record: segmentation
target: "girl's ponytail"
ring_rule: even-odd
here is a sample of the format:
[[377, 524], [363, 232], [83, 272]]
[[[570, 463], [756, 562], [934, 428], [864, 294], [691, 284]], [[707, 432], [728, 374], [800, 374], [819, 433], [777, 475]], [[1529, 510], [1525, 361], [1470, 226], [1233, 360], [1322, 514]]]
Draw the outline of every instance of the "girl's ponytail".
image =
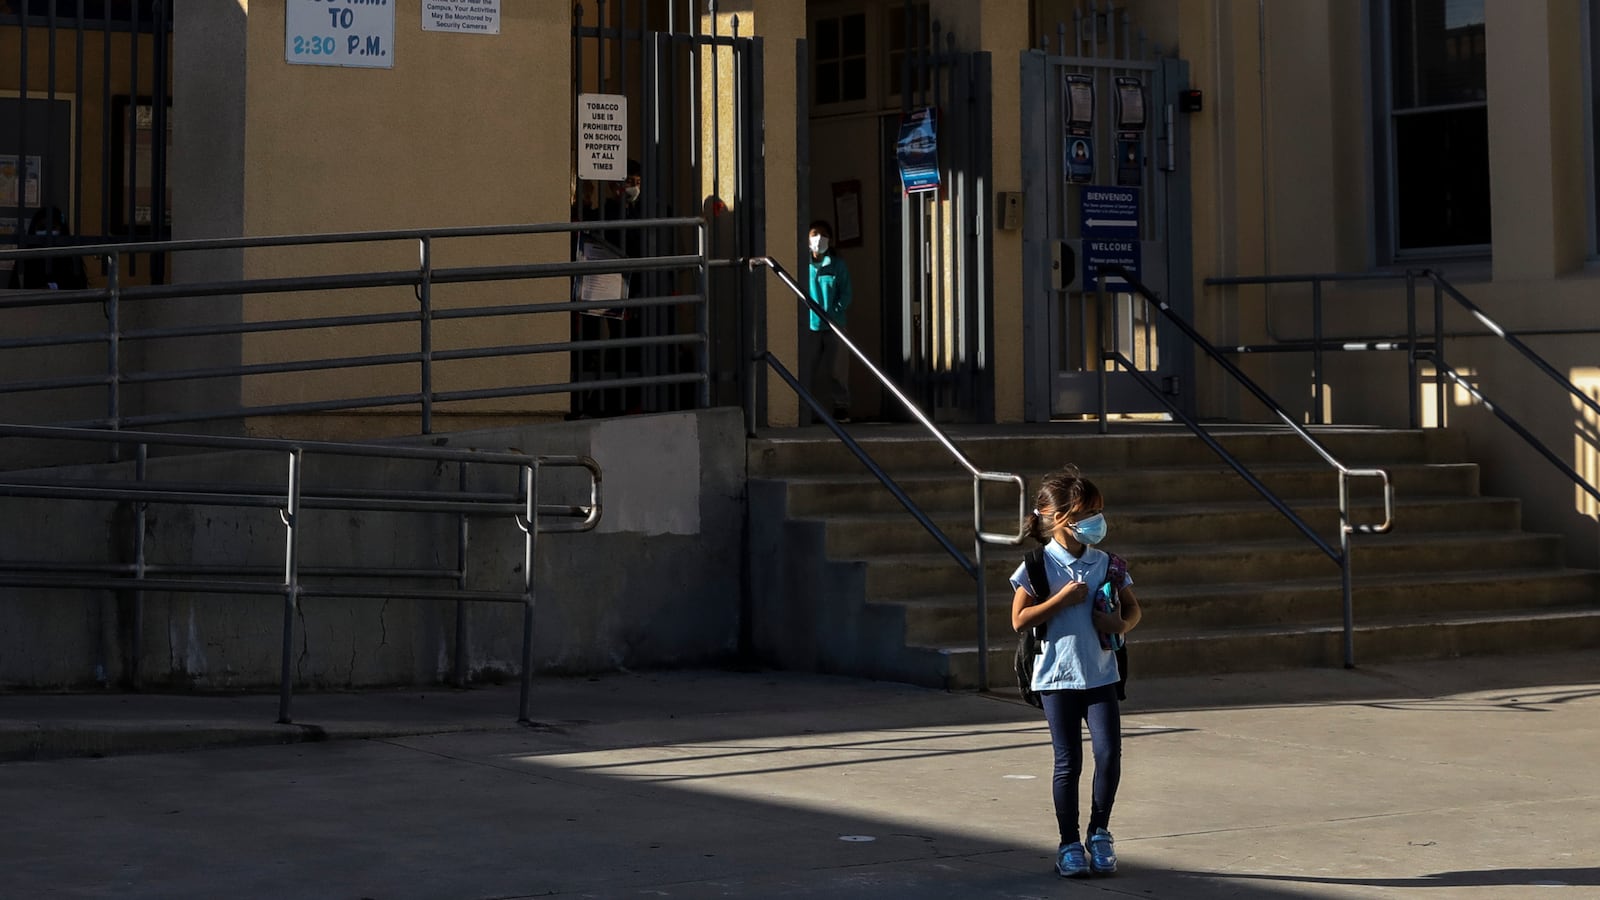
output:
[[1043, 532], [1043, 518], [1036, 510], [1029, 513], [1023, 521], [1023, 533], [1041, 544], [1047, 544], [1051, 537]]

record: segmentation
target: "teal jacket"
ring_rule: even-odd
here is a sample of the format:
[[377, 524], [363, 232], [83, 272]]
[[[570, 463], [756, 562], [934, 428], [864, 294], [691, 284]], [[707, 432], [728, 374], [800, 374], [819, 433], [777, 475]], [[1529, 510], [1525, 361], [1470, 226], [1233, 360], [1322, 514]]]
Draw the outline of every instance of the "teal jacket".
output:
[[[852, 287], [848, 268], [831, 250], [820, 259], [812, 259], [810, 265], [809, 293], [811, 298], [824, 309], [835, 324], [843, 329], [846, 319], [846, 313], [852, 301]], [[822, 331], [826, 328], [820, 317], [812, 310], [809, 325], [811, 331]]]

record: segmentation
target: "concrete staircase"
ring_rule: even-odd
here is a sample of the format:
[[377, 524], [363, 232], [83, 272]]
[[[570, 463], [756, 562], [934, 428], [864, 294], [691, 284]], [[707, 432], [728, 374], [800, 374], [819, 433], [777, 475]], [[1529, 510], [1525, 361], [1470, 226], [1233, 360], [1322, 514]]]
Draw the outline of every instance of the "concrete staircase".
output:
[[[1340, 568], [1195, 437], [1163, 427], [1099, 435], [1059, 426], [1019, 434], [971, 428], [952, 436], [974, 464], [1027, 477], [1031, 497], [1043, 472], [1076, 462], [1104, 493], [1111, 534], [1103, 546], [1127, 559], [1147, 616], [1130, 641], [1133, 678], [1343, 664]], [[951, 687], [972, 687], [977, 681], [975, 583], [841, 444], [824, 433], [797, 433], [749, 442], [755, 633], [758, 649], [784, 666]], [[1600, 647], [1600, 573], [1566, 568], [1558, 537], [1522, 532], [1519, 501], [1479, 495], [1478, 466], [1464, 458], [1462, 442], [1446, 430], [1317, 429], [1318, 439], [1347, 466], [1379, 466], [1389, 471], [1397, 497], [1393, 532], [1353, 538], [1356, 662]], [[894, 427], [857, 426], [852, 432], [920, 507], [970, 556], [973, 551], [971, 482], [936, 442]], [[1221, 441], [1335, 548], [1337, 544], [1337, 476], [1289, 431], [1235, 427], [1221, 431]], [[988, 547], [986, 566], [991, 686], [1011, 687], [1010, 577], [1026, 548]], [[988, 531], [1012, 530], [1016, 496], [999, 487], [986, 489]], [[1378, 523], [1383, 516], [1375, 479], [1352, 480], [1356, 523]]]

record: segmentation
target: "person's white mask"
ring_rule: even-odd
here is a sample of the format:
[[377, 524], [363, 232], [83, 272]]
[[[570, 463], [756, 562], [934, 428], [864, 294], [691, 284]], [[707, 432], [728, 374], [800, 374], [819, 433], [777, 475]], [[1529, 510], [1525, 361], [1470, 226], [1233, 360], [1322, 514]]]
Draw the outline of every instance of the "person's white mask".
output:
[[641, 191], [639, 186], [633, 185], [625, 188], [624, 193], [627, 202], [631, 203], [636, 201], [640, 195]]
[[829, 245], [826, 237], [819, 235], [812, 235], [809, 244], [811, 252], [815, 255], [820, 256], [826, 253]]

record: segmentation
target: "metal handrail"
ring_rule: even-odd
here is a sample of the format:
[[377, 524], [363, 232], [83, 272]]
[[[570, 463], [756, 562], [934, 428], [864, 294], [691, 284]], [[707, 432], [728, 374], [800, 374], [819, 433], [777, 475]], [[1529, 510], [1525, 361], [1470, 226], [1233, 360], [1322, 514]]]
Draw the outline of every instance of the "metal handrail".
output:
[[[698, 371], [606, 380], [606, 388], [698, 385], [698, 405], [710, 405], [705, 348], [711, 340], [702, 324], [681, 334], [435, 350], [432, 335], [434, 322], [511, 315], [565, 314], [615, 308], [636, 309], [707, 303], [703, 290], [694, 294], [435, 310], [432, 295], [434, 285], [684, 270], [707, 271], [711, 263], [704, 219], [679, 216], [672, 218], [350, 232], [211, 239], [82, 244], [0, 251], [0, 262], [69, 256], [99, 256], [107, 262], [106, 286], [67, 291], [28, 290], [0, 292], [0, 310], [103, 304], [106, 318], [105, 329], [40, 336], [9, 337], [0, 342], [3, 349], [42, 348], [105, 344], [106, 364], [99, 372], [0, 382], [0, 394], [95, 387], [107, 391], [106, 415], [70, 424], [119, 428], [260, 416], [416, 405], [420, 410], [422, 434], [431, 433], [435, 403], [520, 397], [595, 389], [591, 382], [581, 381], [444, 391], [435, 388], [433, 367], [436, 362], [608, 349], [698, 346]], [[419, 325], [415, 348], [406, 352], [180, 370], [124, 372], [121, 347], [128, 342], [408, 323]], [[415, 240], [418, 246], [418, 266], [410, 269], [152, 285], [124, 285], [120, 269], [123, 254], [288, 248]], [[190, 381], [395, 365], [418, 365], [418, 390], [264, 405], [127, 415], [121, 408], [120, 390], [124, 385]], [[412, 287], [418, 306], [407, 311], [124, 329], [121, 312], [128, 302], [404, 286]], [[695, 252], [671, 256], [458, 267], [435, 267], [435, 243], [448, 239], [569, 234], [599, 230], [620, 231], [693, 227]]]
[[[1410, 427], [1420, 428], [1421, 360], [1432, 362], [1438, 375], [1459, 386], [1589, 496], [1600, 502], [1600, 489], [1592, 484], [1500, 406], [1445, 361], [1446, 337], [1495, 337], [1506, 343], [1591, 411], [1600, 416], [1600, 403], [1590, 397], [1505, 327], [1500, 325], [1434, 268], [1398, 272], [1346, 273], [1214, 277], [1205, 280], [1207, 286], [1246, 286], [1284, 284], [1310, 284], [1312, 288], [1312, 341], [1288, 341], [1277, 334], [1271, 323], [1271, 305], [1267, 305], [1267, 334], [1277, 343], [1270, 345], [1236, 347], [1234, 352], [1297, 351], [1314, 353], [1312, 377], [1321, 417], [1322, 376], [1321, 353], [1332, 350], [1408, 350]], [[1322, 327], [1321, 285], [1325, 283], [1402, 280], [1406, 282], [1407, 333], [1404, 337], [1378, 336], [1324, 338]], [[1421, 278], [1431, 282], [1434, 289], [1432, 340], [1420, 340], [1417, 322], [1416, 282]], [[1448, 295], [1488, 330], [1484, 332], [1448, 332], [1444, 325], [1444, 299]], [[1600, 333], [1592, 328], [1528, 330], [1522, 334], [1581, 335]], [[1445, 420], [1445, 391], [1435, 390], [1435, 420], [1441, 428]]]
[[[1351, 533], [1382, 534], [1391, 531], [1394, 517], [1393, 485], [1386, 470], [1375, 468], [1353, 468], [1343, 464], [1297, 422], [1279, 404], [1127, 268], [1120, 266], [1103, 266], [1100, 271], [1123, 279], [1131, 290], [1139, 294], [1238, 383], [1264, 404], [1318, 455], [1339, 473], [1340, 548], [1336, 553], [1319, 535], [1214, 439], [1199, 423], [1180, 411], [1117, 347], [1117, 311], [1113, 302], [1110, 317], [1112, 336], [1110, 349], [1102, 353], [1102, 360], [1122, 366], [1205, 442], [1341, 568], [1345, 667], [1354, 668], [1353, 627], [1353, 602], [1350, 537]], [[1352, 525], [1349, 506], [1349, 478], [1370, 477], [1381, 478], [1385, 519], [1378, 525]], [[1103, 433], [1108, 425], [1105, 407], [1107, 367], [1102, 365], [1099, 372], [1101, 405], [1100, 426]], [[1105, 293], [1100, 293], [1103, 308]]]
[[[1020, 526], [1027, 514], [1027, 490], [1025, 480], [1018, 474], [983, 470], [968, 459], [942, 431], [867, 356], [774, 258], [766, 256], [749, 259], [750, 269], [766, 265], [808, 309], [826, 324], [834, 339], [839, 341], [899, 404], [917, 420], [971, 476], [973, 489], [974, 558], [968, 558], [951, 540], [858, 445], [769, 350], [762, 349], [752, 355], [752, 369], [766, 362], [816, 415], [965, 570], [975, 580], [978, 635], [978, 690], [988, 691], [988, 639], [984, 544], [1019, 546], [1027, 536]], [[1017, 533], [984, 531], [985, 507], [982, 489], [984, 482], [1014, 484], [1018, 490], [1018, 529]], [[746, 417], [749, 430], [753, 433], [755, 410], [747, 406]], [[749, 381], [755, 381], [754, 370]]]
[[[1600, 403], [1590, 397], [1513, 334], [1491, 318], [1436, 270], [1426, 269], [1420, 273], [1435, 285], [1435, 318], [1437, 327], [1442, 328], [1442, 297], [1448, 295], [1494, 335], [1510, 346], [1594, 413], [1600, 416]], [[1440, 339], [1431, 360], [1437, 372], [1449, 378], [1487, 409], [1572, 481], [1575, 485], [1600, 503], [1600, 490], [1558, 456], [1541, 440], [1446, 363], [1443, 343]], [[1443, 391], [1438, 391], [1438, 403], [1443, 406]], [[1436, 421], [1442, 424], [1444, 419], [1441, 411]]]
[[[134, 591], [135, 634], [142, 632], [142, 604], [144, 591], [184, 592], [283, 596], [284, 606], [278, 722], [291, 723], [293, 620], [300, 598], [307, 596], [457, 601], [456, 660], [458, 678], [464, 665], [465, 637], [462, 618], [465, 601], [519, 603], [524, 607], [524, 635], [518, 721], [528, 722], [531, 691], [535, 540], [538, 533], [591, 531], [601, 519], [601, 467], [589, 456], [537, 456], [517, 452], [325, 442], [227, 436], [179, 435], [74, 428], [0, 424], [0, 437], [138, 445], [136, 480], [106, 485], [52, 481], [15, 474], [0, 477], [0, 496], [135, 502], [138, 515], [132, 564], [0, 562], [0, 586]], [[300, 511], [310, 508], [456, 514], [459, 518], [458, 556], [455, 570], [422, 570], [356, 566], [318, 569], [299, 565]], [[148, 503], [276, 508], [286, 531], [281, 582], [203, 576], [265, 574], [264, 570], [194, 566], [150, 566], [145, 561], [145, 516]], [[197, 449], [272, 452], [288, 456], [287, 482], [278, 492], [260, 484], [207, 484], [145, 481], [146, 448], [151, 445]], [[342, 488], [320, 493], [304, 485], [305, 459], [311, 455], [458, 463], [462, 493]], [[510, 514], [525, 537], [520, 592], [466, 590], [466, 515]], [[588, 505], [539, 504], [537, 500], [539, 470], [558, 467], [580, 467], [590, 474]], [[457, 588], [446, 590], [307, 586], [299, 579], [308, 573], [344, 577], [424, 577], [456, 579]], [[519, 486], [514, 494], [465, 493], [467, 465], [512, 465], [519, 473]], [[149, 575], [199, 574], [197, 578], [155, 577]], [[138, 644], [135, 640], [133, 670], [138, 675]]]

